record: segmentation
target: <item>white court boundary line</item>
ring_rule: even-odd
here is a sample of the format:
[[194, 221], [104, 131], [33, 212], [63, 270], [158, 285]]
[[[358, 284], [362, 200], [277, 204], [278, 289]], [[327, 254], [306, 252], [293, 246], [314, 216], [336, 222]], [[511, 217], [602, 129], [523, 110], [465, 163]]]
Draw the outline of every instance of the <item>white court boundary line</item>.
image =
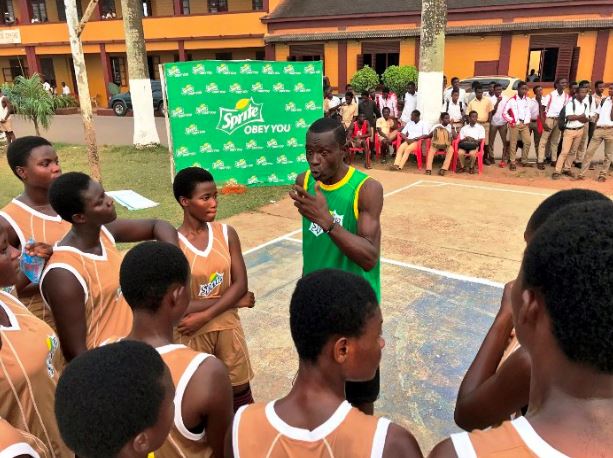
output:
[[[477, 277], [467, 276], [462, 274], [441, 270], [381, 257], [381, 262], [399, 267], [408, 268], [457, 280], [475, 283], [502, 289], [505, 284]], [[390, 197], [411, 188], [429, 184], [436, 184], [430, 188], [436, 189], [448, 186], [455, 186], [476, 189], [489, 190], [541, 196], [549, 196], [550, 194], [533, 192], [489, 186], [477, 185], [471, 185], [459, 183], [437, 181], [433, 180], [419, 180], [410, 184], [384, 194], [384, 198]], [[296, 234], [300, 233], [302, 229], [297, 229], [263, 243], [243, 252], [243, 255], [247, 255], [274, 244], [283, 241], [290, 241], [296, 243], [302, 243], [302, 240], [291, 238]]]

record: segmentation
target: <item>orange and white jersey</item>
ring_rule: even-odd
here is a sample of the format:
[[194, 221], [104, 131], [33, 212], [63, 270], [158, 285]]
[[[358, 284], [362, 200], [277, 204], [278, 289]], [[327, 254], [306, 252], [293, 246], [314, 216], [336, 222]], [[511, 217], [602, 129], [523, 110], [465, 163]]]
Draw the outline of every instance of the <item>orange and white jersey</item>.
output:
[[262, 403], [241, 407], [235, 415], [232, 432], [233, 452], [235, 458], [259, 458], [263, 457], [276, 458], [301, 458], [308, 457], [331, 458], [378, 458], [382, 456], [390, 422], [389, 420], [366, 415], [354, 408], [346, 401], [340, 404], [332, 416], [323, 424], [311, 431], [291, 426], [281, 419], [275, 411], [275, 401], [266, 404]]
[[55, 393], [58, 375], [53, 363], [54, 354], [58, 349], [58, 340], [54, 332], [48, 325], [28, 311], [24, 305], [11, 295], [0, 291], [0, 307], [6, 315], [10, 324], [6, 326], [0, 326], [0, 336], [2, 344], [0, 350], [0, 416], [16, 428], [39, 439], [49, 451], [49, 456], [60, 458], [74, 456], [62, 441], [56, 421], [54, 410]]
[[[189, 262], [191, 273], [191, 287], [192, 299], [215, 299], [221, 297], [231, 284], [231, 258], [228, 239], [227, 225], [213, 222], [208, 224], [208, 244], [204, 250], [199, 250], [183, 235], [179, 232], [179, 245]], [[238, 312], [236, 308], [232, 308], [212, 320], [194, 334], [197, 335], [209, 332], [237, 328], [239, 324]]]
[[[6, 220], [16, 233], [19, 239], [22, 250], [31, 238], [35, 241], [53, 245], [62, 239], [71, 228], [71, 224], [61, 219], [60, 215], [50, 216], [40, 212], [30, 207], [17, 199], [14, 199], [0, 211], [0, 217]], [[37, 293], [31, 296], [20, 298], [23, 302], [33, 314], [47, 323], [53, 328], [55, 328], [52, 315], [50, 310], [44, 303], [39, 293]]]
[[13, 458], [27, 456], [34, 458], [46, 458], [50, 456], [48, 451], [42, 442], [34, 436], [26, 434], [14, 428], [5, 420], [0, 418], [0, 458]]
[[470, 433], [466, 432], [450, 435], [458, 458], [569, 458], [568, 456], [558, 451], [540, 437], [525, 417], [520, 417], [512, 421], [508, 421], [496, 428], [483, 431], [474, 431]]
[[205, 430], [195, 433], [188, 430], [183, 421], [182, 412], [183, 398], [188, 385], [200, 365], [211, 355], [195, 351], [190, 348], [180, 344], [169, 344], [157, 349], [170, 371], [175, 387], [175, 413], [173, 427], [163, 446], [156, 452], [156, 456], [162, 458], [182, 458], [201, 457], [205, 458], [213, 456], [213, 452], [205, 437]]
[[96, 348], [103, 342], [112, 337], [121, 337], [129, 334], [132, 324], [132, 312], [121, 292], [119, 282], [119, 273], [123, 255], [116, 248], [114, 239], [106, 228], [102, 227], [100, 241], [102, 248], [102, 255], [97, 255], [83, 252], [73, 247], [67, 246], [55, 246], [54, 251], [41, 277], [41, 292], [46, 280], [47, 274], [53, 269], [63, 269], [71, 273], [77, 279], [83, 290], [85, 307], [86, 331], [86, 345], [88, 349]]

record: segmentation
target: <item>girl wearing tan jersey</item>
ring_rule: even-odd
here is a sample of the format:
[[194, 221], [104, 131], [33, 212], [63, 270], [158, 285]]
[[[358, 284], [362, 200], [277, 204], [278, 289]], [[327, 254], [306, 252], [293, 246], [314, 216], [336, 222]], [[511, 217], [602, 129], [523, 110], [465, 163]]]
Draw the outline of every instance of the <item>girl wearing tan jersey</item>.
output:
[[41, 441], [32, 435], [28, 435], [14, 428], [5, 420], [0, 418], [0, 457], [5, 458], [21, 458], [25, 457], [34, 458], [46, 458], [50, 456], [48, 451]]

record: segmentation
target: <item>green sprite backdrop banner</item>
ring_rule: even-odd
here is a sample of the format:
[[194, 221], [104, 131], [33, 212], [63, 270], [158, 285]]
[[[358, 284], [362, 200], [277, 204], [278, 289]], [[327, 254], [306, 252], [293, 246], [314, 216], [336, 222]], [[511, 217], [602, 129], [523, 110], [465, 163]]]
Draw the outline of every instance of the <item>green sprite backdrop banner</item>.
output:
[[212, 60], [166, 64], [164, 67], [172, 148], [176, 172], [191, 166], [199, 166], [212, 171], [217, 182], [259, 186], [293, 184], [298, 173], [306, 170], [305, 137], [308, 126], [323, 115], [322, 74], [322, 62], [227, 61]]

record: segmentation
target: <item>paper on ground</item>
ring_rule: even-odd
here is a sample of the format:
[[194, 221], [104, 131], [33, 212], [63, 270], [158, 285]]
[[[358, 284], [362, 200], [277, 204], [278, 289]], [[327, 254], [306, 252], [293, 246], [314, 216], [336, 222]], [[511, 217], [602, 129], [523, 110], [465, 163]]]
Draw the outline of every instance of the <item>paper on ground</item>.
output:
[[120, 190], [116, 191], [109, 191], [105, 193], [113, 198], [117, 203], [123, 206], [129, 210], [138, 210], [150, 208], [157, 206], [159, 204], [146, 198], [132, 190]]

